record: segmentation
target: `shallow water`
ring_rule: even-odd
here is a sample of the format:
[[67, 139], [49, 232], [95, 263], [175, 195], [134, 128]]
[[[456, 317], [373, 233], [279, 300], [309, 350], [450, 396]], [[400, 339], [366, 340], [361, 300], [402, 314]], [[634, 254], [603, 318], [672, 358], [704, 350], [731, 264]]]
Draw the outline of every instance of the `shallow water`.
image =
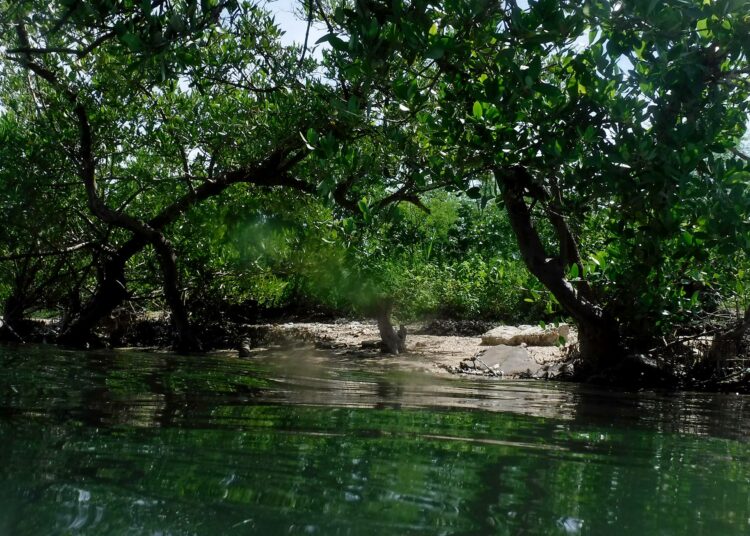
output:
[[0, 348], [0, 535], [411, 534], [750, 534], [750, 396], [694, 394], [614, 393], [573, 385], [425, 375], [401, 368], [383, 359], [346, 359], [308, 350], [250, 360], [221, 357], [190, 357], [126, 352], [82, 353], [46, 348]]

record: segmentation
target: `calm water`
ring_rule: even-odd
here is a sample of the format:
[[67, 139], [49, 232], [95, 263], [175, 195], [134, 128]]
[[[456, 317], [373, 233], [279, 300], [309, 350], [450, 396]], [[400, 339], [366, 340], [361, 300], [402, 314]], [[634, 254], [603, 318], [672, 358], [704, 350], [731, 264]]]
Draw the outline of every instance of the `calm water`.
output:
[[566, 385], [428, 376], [400, 369], [382, 360], [334, 358], [310, 351], [249, 361], [225, 357], [194, 358], [134, 353], [78, 353], [59, 350], [0, 348], [0, 535], [42, 535], [427, 534], [750, 534], [750, 397], [718, 395], [619, 394]]

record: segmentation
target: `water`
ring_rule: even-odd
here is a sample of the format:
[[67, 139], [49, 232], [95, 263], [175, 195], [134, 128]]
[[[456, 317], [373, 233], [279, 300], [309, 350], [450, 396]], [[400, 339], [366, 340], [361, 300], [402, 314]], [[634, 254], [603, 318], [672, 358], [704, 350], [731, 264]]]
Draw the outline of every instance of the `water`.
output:
[[17, 349], [0, 346], [0, 535], [15, 535], [452, 534], [750, 534], [750, 397], [732, 395], [615, 393], [570, 385], [427, 376], [380, 359], [345, 359], [307, 350], [250, 361], [221, 356], [194, 358], [138, 353], [78, 353], [46, 348]]

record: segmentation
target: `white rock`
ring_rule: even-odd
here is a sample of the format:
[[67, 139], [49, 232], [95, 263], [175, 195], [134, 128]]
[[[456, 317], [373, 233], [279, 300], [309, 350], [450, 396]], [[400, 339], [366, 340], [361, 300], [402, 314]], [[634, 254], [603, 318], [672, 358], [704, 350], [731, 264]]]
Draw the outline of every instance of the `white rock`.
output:
[[568, 338], [570, 331], [570, 326], [566, 324], [560, 324], [558, 327], [548, 326], [545, 330], [538, 326], [523, 325], [519, 326], [499, 326], [485, 333], [482, 337], [482, 345], [492, 346], [499, 345], [518, 346], [524, 344], [530, 346], [553, 346], [557, 344], [560, 336]]
[[531, 356], [526, 349], [502, 345], [497, 345], [483, 351], [478, 358], [478, 366], [480, 369], [487, 367], [500, 372], [502, 375], [514, 377], [525, 375], [533, 375], [542, 367]]

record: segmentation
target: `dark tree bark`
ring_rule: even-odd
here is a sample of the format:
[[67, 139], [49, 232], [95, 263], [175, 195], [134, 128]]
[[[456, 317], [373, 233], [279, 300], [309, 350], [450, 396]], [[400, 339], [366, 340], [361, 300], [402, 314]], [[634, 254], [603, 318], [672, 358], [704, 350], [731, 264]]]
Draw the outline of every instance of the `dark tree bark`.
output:
[[26, 307], [24, 297], [19, 295], [14, 292], [5, 301], [3, 305], [3, 312], [2, 316], [6, 324], [12, 327], [17, 327], [23, 320], [23, 314]]
[[12, 291], [3, 304], [2, 315], [6, 325], [17, 330], [23, 320], [25, 311], [29, 304], [29, 290], [33, 283], [39, 267], [31, 256], [23, 256], [16, 265]]
[[129, 257], [119, 254], [112, 257], [105, 262], [102, 269], [96, 293], [86, 304], [78, 316], [68, 325], [63, 327], [57, 341], [59, 344], [76, 347], [85, 347], [95, 341], [93, 332], [97, 325], [128, 297], [125, 273], [125, 265]]
[[[585, 367], [593, 372], [616, 366], [625, 354], [617, 322], [594, 300], [588, 287], [577, 289], [566, 278], [567, 268], [575, 263], [580, 263], [577, 244], [562, 214], [562, 208], [557, 202], [550, 203], [544, 190], [534, 182], [528, 171], [519, 165], [511, 168], [495, 170], [495, 177], [503, 191], [503, 201], [523, 259], [528, 269], [555, 297], [563, 308], [575, 321], [579, 329], [579, 340], [581, 356]], [[554, 256], [547, 252], [533, 223], [530, 206], [526, 202], [527, 197], [545, 205], [547, 214], [558, 237], [560, 251]]]
[[[155, 247], [164, 279], [165, 298], [170, 308], [178, 335], [175, 347], [180, 351], [197, 351], [200, 343], [192, 332], [187, 312], [179, 292], [175, 253], [160, 231], [175, 222], [195, 205], [209, 198], [220, 195], [228, 188], [236, 184], [244, 183], [267, 187], [287, 187], [307, 193], [315, 193], [314, 186], [290, 176], [286, 173], [307, 155], [307, 151], [295, 141], [292, 145], [282, 145], [257, 165], [233, 170], [219, 175], [182, 196], [146, 223], [146, 227], [157, 233], [155, 240], [159, 245]], [[59, 339], [60, 343], [75, 346], [82, 346], [93, 339], [93, 329], [128, 298], [125, 274], [126, 263], [153, 242], [143, 233], [136, 234], [121, 246], [105, 264], [104, 273], [93, 296], [84, 306], [82, 312], [65, 327]]]
[[5, 300], [3, 307], [3, 315], [0, 315], [0, 340], [7, 340], [13, 342], [24, 342], [23, 338], [19, 335], [16, 329], [21, 323], [23, 319], [24, 303], [22, 298], [13, 294]]
[[[240, 182], [257, 182], [263, 184], [282, 184], [313, 191], [312, 186], [287, 176], [286, 172], [308, 154], [296, 136], [291, 137], [296, 143], [281, 143], [259, 167], [237, 169], [223, 175], [220, 180], [208, 177], [201, 187], [191, 190], [148, 223], [119, 210], [114, 210], [106, 204], [97, 183], [93, 132], [86, 107], [78, 92], [65, 84], [57, 74], [40, 63], [35, 62], [30, 53], [22, 53], [17, 61], [40, 78], [48, 82], [68, 100], [78, 125], [79, 135], [78, 159], [80, 177], [84, 186], [90, 211], [101, 221], [129, 231], [135, 236], [124, 246], [126, 251], [118, 253], [108, 261], [98, 290], [81, 315], [68, 326], [60, 338], [60, 342], [73, 345], [86, 345], [92, 338], [92, 331], [100, 320], [111, 313], [127, 296], [124, 271], [126, 261], [149, 244], [156, 250], [162, 272], [165, 298], [170, 308], [178, 337], [176, 348], [181, 351], [200, 350], [200, 344], [190, 326], [188, 315], [179, 291], [175, 252], [163, 234], [163, 229], [197, 202], [220, 193], [232, 184]], [[30, 49], [30, 41], [23, 22], [19, 20], [16, 25], [18, 39], [22, 49]]]
[[164, 280], [163, 285], [165, 293], [165, 298], [172, 314], [172, 319], [177, 335], [175, 343], [175, 349], [182, 353], [198, 351], [202, 351], [202, 344], [194, 333], [191, 327], [186, 307], [178, 286], [179, 279], [176, 261], [176, 254], [167, 240], [163, 239], [156, 248]]

